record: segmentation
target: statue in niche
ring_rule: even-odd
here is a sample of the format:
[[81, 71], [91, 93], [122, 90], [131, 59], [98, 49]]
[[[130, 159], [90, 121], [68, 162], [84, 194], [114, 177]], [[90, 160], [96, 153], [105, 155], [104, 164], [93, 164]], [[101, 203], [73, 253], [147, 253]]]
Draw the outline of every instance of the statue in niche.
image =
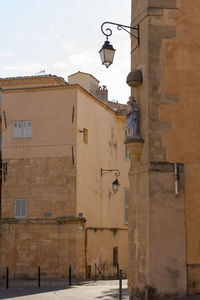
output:
[[126, 120], [127, 136], [130, 137], [139, 137], [139, 131], [138, 133], [139, 128], [138, 124], [139, 120], [139, 111], [136, 102], [137, 101], [133, 98], [135, 97], [129, 97], [129, 101], [127, 102], [128, 106], [128, 111], [126, 115]]

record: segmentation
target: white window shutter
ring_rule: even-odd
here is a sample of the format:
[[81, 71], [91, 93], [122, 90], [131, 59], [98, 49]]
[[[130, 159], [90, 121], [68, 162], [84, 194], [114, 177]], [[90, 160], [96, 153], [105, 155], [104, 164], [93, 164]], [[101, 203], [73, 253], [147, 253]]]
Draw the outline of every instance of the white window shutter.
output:
[[17, 138], [15, 139], [22, 138], [31, 138], [32, 136], [32, 121], [14, 121], [13, 124], [13, 138]]
[[19, 204], [21, 204], [20, 209], [20, 213], [21, 217], [26, 217], [27, 215], [27, 200], [25, 199], [21, 199], [21, 203]]
[[23, 137], [26, 138], [31, 138], [32, 136], [32, 121], [23, 121]]
[[21, 200], [17, 199], [15, 201], [15, 217], [20, 217], [20, 201]]
[[14, 121], [13, 124], [13, 138], [20, 138], [24, 137], [22, 135], [22, 122], [18, 121]]
[[26, 218], [27, 216], [27, 199], [15, 199], [15, 217], [18, 218]]

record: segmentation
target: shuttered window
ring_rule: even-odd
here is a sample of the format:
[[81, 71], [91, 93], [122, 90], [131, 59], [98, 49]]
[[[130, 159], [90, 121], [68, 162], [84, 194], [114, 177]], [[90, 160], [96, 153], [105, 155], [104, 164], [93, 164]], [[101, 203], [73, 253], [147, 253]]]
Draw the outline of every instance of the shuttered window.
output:
[[27, 199], [15, 199], [15, 217], [18, 218], [26, 218], [27, 216]]
[[31, 138], [32, 136], [32, 121], [14, 121], [13, 124], [13, 138]]
[[128, 224], [128, 213], [129, 201], [130, 193], [129, 189], [126, 188], [124, 192], [124, 223], [127, 224]]

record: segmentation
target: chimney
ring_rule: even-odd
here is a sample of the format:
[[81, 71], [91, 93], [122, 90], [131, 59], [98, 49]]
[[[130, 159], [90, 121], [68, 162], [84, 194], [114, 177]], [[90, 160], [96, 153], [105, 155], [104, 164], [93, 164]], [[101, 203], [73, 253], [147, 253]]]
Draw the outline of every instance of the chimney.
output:
[[108, 100], [108, 91], [106, 86], [104, 85], [100, 86], [99, 87], [96, 91], [95, 94], [96, 97], [104, 102], [107, 102]]

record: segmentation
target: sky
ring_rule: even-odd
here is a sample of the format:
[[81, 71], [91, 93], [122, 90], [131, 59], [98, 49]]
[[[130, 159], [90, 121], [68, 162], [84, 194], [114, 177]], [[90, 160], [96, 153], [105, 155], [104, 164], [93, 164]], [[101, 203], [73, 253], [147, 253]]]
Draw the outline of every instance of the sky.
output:
[[90, 73], [100, 81], [100, 85], [106, 85], [108, 89], [108, 96], [110, 101], [114, 100], [123, 103], [127, 103], [130, 92], [130, 89], [126, 83], [126, 78], [130, 70], [130, 35], [123, 30], [119, 31], [116, 26], [112, 26], [113, 35], [108, 39], [116, 50], [113, 64], [108, 69], [101, 64], [99, 53], [98, 53], [106, 38], [101, 31], [101, 24], [106, 21], [118, 23], [126, 25], [130, 25], [131, 11], [131, 0], [103, 0], [99, 1], [95, 0], [0, 0], [0, 8], [1, 12], [0, 25], [0, 34], [1, 38], [0, 49], [0, 77], [29, 76], [33, 76], [45, 68], [45, 74], [49, 74], [61, 76], [68, 82], [68, 76], [78, 71]]

